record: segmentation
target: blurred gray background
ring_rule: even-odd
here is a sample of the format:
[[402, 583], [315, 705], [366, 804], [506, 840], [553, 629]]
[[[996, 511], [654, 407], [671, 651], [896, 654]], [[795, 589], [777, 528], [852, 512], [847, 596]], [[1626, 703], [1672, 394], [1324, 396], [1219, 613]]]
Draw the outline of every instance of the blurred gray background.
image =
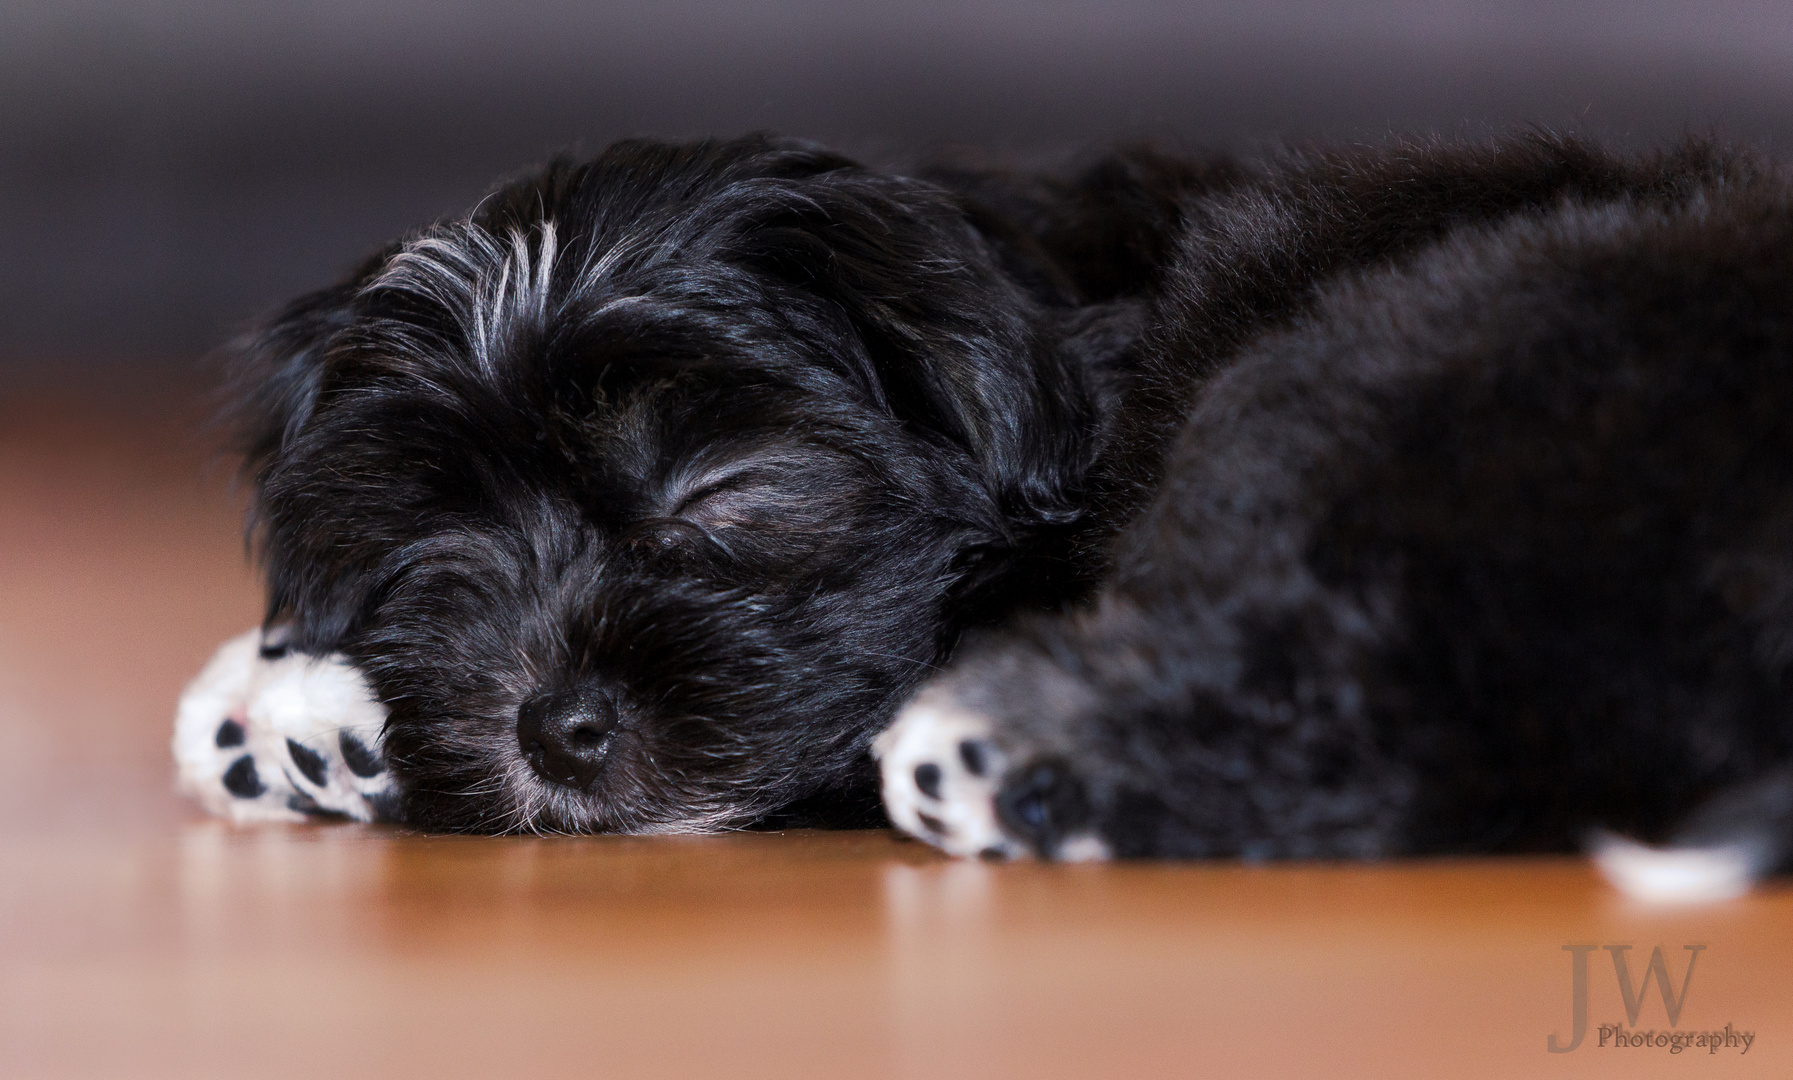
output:
[[491, 182], [569, 146], [594, 149], [623, 134], [681, 136], [767, 129], [822, 138], [885, 163], [940, 142], [975, 142], [1026, 152], [1145, 134], [1211, 148], [1250, 148], [1275, 139], [1373, 139], [1390, 130], [1480, 134], [1528, 123], [1638, 144], [1699, 130], [1784, 147], [1793, 136], [1793, 4], [1762, 2], [1457, 2], [1406, 0], [1232, 4], [1074, 0], [923, 0], [887, 5], [784, 0], [753, 4], [674, 0], [640, 2], [333, 0], [277, 6], [195, 0], [74, 0], [53, 4], [3, 0], [0, 20], [0, 375], [72, 375], [121, 365], [174, 372], [272, 304], [331, 279], [385, 237], [471, 204]]

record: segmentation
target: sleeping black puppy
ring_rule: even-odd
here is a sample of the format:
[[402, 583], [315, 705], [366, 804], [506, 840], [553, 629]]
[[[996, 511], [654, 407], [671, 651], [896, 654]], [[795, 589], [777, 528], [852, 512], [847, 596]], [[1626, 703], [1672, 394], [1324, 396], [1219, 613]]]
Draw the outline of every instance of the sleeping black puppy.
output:
[[[1110, 160], [1080, 182], [1012, 197], [1052, 218], [1032, 233], [1004, 211], [931, 182], [877, 173], [807, 144], [754, 138], [691, 145], [621, 142], [587, 164], [561, 163], [489, 196], [469, 217], [434, 226], [379, 253], [342, 285], [302, 298], [236, 349], [255, 528], [270, 584], [267, 631], [230, 642], [183, 700], [175, 745], [186, 790], [239, 820], [333, 812], [466, 831], [664, 831], [882, 820], [869, 740], [965, 630], [1022, 606], [1049, 608], [1072, 599], [1092, 576], [1083, 481], [1099, 448], [1107, 381], [1138, 332], [1138, 309], [1106, 299], [1168, 246], [1175, 190], [1202, 184], [1203, 170], [1141, 155]], [[1047, 245], [1115, 246], [1109, 270], [1069, 273]], [[1126, 186], [1129, 213], [1165, 218], [1153, 229], [1108, 226], [1102, 189]]]
[[954, 852], [1349, 856], [1564, 847], [1593, 825], [1658, 836], [1722, 791], [1771, 818], [1786, 750], [1783, 410], [1783, 188], [1759, 164], [1703, 147], [1636, 161], [1545, 138], [1474, 147], [1405, 146], [1292, 160], [1261, 169], [1121, 154], [1066, 182], [965, 168], [889, 177], [807, 145], [751, 139], [684, 146], [624, 142], [585, 165], [559, 165], [379, 254], [343, 285], [302, 299], [239, 349], [257, 530], [271, 585], [267, 629], [229, 644], [184, 699], [175, 743], [187, 789], [239, 818], [339, 812], [467, 831], [670, 831], [873, 818], [871, 738], [968, 630], [1010, 623], [923, 690], [881, 742], [886, 802], [897, 823]]

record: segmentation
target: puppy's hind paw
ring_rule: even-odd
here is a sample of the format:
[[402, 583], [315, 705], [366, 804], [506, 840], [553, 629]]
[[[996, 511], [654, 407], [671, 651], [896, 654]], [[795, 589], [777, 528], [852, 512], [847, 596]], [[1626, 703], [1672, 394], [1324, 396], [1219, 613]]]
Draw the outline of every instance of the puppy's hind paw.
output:
[[339, 656], [316, 657], [294, 652], [254, 630], [227, 641], [184, 692], [178, 706], [173, 747], [180, 789], [212, 812], [239, 821], [300, 821], [322, 817], [344, 817], [362, 821], [399, 820], [399, 794], [380, 752], [385, 713], [358, 671]]
[[1091, 830], [1092, 816], [1082, 780], [1068, 762], [1048, 754], [1011, 759], [994, 740], [992, 718], [966, 705], [941, 685], [926, 689], [898, 713], [892, 725], [874, 741], [873, 750], [881, 765], [884, 803], [894, 824], [949, 854], [1004, 859], [1030, 854], [1067, 862], [1102, 860], [1112, 855], [1108, 844]]
[[893, 723], [874, 743], [874, 752], [881, 764], [883, 797], [888, 813], [898, 827], [951, 854], [1007, 858], [1024, 853], [1025, 848], [1005, 835], [996, 817], [995, 798], [1004, 769], [1004, 758], [991, 742], [989, 718], [956, 706], [946, 694], [926, 692], [899, 712]]

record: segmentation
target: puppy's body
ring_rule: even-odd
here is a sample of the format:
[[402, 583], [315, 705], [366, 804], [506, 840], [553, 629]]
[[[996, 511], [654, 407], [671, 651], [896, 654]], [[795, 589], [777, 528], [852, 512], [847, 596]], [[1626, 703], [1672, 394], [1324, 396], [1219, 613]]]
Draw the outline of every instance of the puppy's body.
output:
[[[969, 629], [1008, 623], [927, 688], [882, 742], [886, 802], [899, 824], [951, 850], [1092, 854], [1353, 854], [1561, 847], [1591, 824], [1660, 833], [1708, 796], [1784, 762], [1782, 438], [1783, 188], [1752, 162], [1698, 146], [1651, 160], [1618, 159], [1572, 143], [1528, 138], [1484, 147], [1402, 146], [1248, 167], [1122, 153], [1069, 181], [950, 167], [905, 181], [795, 143], [619, 144], [585, 167], [559, 166], [379, 255], [343, 286], [303, 299], [242, 350], [271, 618], [303, 653], [341, 653], [390, 710], [383, 745], [412, 821], [435, 829], [660, 831], [797, 820], [862, 821], [872, 808], [868, 741]], [[1078, 610], [1012, 624], [1019, 612]]]
[[[1793, 613], [1793, 198], [1754, 164], [1699, 149], [1635, 164], [1529, 143], [1492, 155], [1384, 155], [1303, 162], [1257, 186], [1194, 206], [1191, 229], [1155, 315], [1129, 413], [1132, 437], [1112, 460], [1116, 504], [1143, 497], [1097, 600], [1071, 617], [1034, 621], [968, 655], [920, 696], [881, 743], [892, 815], [949, 850], [1096, 855], [1367, 856], [1573, 847], [1595, 825], [1660, 839], [1711, 800], [1767, 802], [1785, 788], [1793, 725], [1787, 681]], [[1773, 864], [1785, 840], [1749, 832], [1786, 825], [1758, 818], [1723, 839], [1753, 843], [1756, 869]]]

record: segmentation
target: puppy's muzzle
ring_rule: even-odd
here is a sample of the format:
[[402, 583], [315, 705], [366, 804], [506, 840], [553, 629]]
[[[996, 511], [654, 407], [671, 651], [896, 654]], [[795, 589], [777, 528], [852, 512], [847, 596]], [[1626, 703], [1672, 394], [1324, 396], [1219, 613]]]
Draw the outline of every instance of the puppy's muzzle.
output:
[[517, 730], [520, 749], [534, 771], [547, 781], [583, 791], [589, 789], [602, 768], [621, 714], [614, 700], [601, 691], [589, 688], [576, 689], [534, 696], [519, 706]]

